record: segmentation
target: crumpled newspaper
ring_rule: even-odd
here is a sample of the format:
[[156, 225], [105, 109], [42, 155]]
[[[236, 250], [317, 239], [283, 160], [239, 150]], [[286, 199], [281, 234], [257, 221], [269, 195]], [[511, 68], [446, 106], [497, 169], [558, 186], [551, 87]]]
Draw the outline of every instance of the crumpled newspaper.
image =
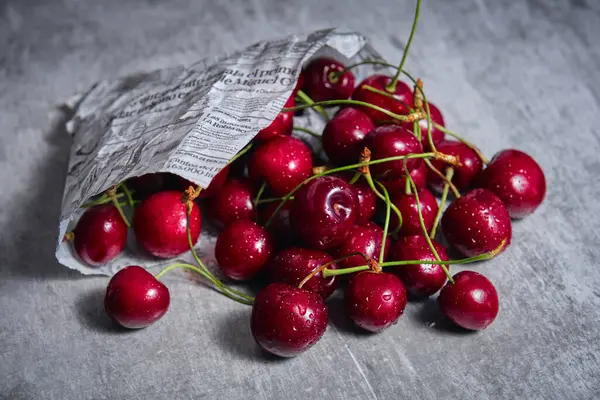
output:
[[[272, 122], [294, 89], [302, 67], [311, 57], [328, 55], [348, 64], [368, 59], [382, 59], [367, 42], [366, 37], [356, 33], [338, 33], [330, 29], [303, 35], [295, 35], [279, 40], [256, 43], [239, 52], [217, 58], [204, 59], [190, 65], [173, 67], [97, 83], [85, 94], [74, 98], [68, 105], [75, 113], [66, 126], [73, 139], [62, 205], [56, 257], [61, 264], [86, 274], [111, 275], [128, 265], [154, 266], [169, 264], [173, 261], [153, 258], [138, 247], [130, 230], [128, 244], [124, 252], [110, 263], [99, 268], [92, 268], [79, 260], [70, 243], [62, 241], [64, 234], [72, 230], [83, 211], [80, 207], [90, 198], [127, 179], [149, 173], [168, 172], [179, 175], [204, 187], [258, 132]], [[204, 218], [202, 234], [197, 246], [198, 253], [214, 268], [214, 249], [217, 233]], [[321, 131], [324, 121], [314, 113], [309, 112], [295, 120], [295, 124]], [[359, 80], [374, 67], [368, 65], [352, 70]], [[318, 153], [320, 144], [308, 135], [303, 137]], [[177, 259], [191, 261], [191, 254], [185, 254]]]

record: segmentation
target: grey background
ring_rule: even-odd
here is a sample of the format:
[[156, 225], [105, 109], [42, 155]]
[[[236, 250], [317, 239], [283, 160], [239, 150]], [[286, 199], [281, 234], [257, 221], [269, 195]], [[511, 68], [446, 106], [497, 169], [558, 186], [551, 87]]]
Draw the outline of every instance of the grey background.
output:
[[478, 143], [490, 157], [499, 149], [516, 146], [536, 157], [546, 172], [549, 190], [544, 204], [535, 215], [514, 224], [514, 244], [501, 257], [475, 267], [494, 282], [502, 299], [499, 319], [486, 331], [469, 335], [452, 329], [440, 319], [432, 302], [411, 303], [398, 325], [378, 335], [359, 334], [344, 319], [338, 298], [331, 301], [332, 322], [324, 338], [312, 350], [290, 361], [273, 360], [257, 350], [248, 330], [249, 309], [177, 276], [168, 279], [172, 294], [172, 306], [165, 318], [151, 328], [131, 333], [116, 332], [103, 313], [101, 301], [107, 278], [84, 278], [56, 264], [53, 254], [69, 141], [53, 109], [62, 100], [99, 79], [159, 67], [238, 49], [258, 40], [331, 26], [360, 31], [372, 38], [373, 45], [392, 62], [398, 62], [411, 24], [414, 2], [383, 0], [326, 1], [322, 0], [136, 1], [39, 1], [12, 0], [0, 2], [0, 396], [12, 399], [39, 399], [270, 398], [301, 399], [472, 398], [587, 399], [599, 396], [600, 258], [599, 180], [600, 4], [597, 0], [462, 1], [424, 0], [421, 22], [407, 68], [422, 77], [429, 97], [444, 111], [448, 125]]

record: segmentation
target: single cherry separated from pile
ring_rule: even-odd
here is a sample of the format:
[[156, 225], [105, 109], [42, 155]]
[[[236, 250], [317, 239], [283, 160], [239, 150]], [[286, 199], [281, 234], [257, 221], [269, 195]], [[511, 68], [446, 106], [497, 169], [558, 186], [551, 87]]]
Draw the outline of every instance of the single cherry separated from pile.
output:
[[[81, 261], [95, 268], [115, 260], [126, 247], [128, 228], [132, 226], [140, 249], [153, 257], [171, 260], [190, 250], [196, 264], [176, 261], [154, 275], [139, 266], [128, 266], [112, 276], [106, 291], [105, 310], [117, 323], [128, 328], [143, 328], [161, 319], [169, 308], [171, 292], [160, 279], [172, 269], [190, 269], [223, 294], [242, 304], [253, 305], [249, 323], [253, 337], [264, 350], [281, 357], [292, 357], [309, 349], [324, 335], [328, 322], [327, 298], [339, 287], [344, 293], [346, 313], [358, 328], [377, 333], [397, 323], [406, 308], [407, 298], [437, 296], [440, 311], [458, 326], [470, 330], [485, 330], [499, 314], [499, 296], [492, 282], [481, 274], [486, 268], [479, 265], [478, 272], [465, 270], [450, 274], [450, 267], [490, 259], [507, 249], [512, 240], [512, 221], [532, 214], [543, 201], [547, 186], [542, 169], [532, 157], [516, 149], [502, 150], [489, 161], [478, 148], [447, 128], [441, 110], [428, 101], [421, 82], [403, 69], [418, 22], [421, 0], [417, 0], [414, 22], [399, 66], [380, 61], [364, 61], [350, 66], [331, 58], [313, 58], [304, 68], [295, 87], [280, 114], [224, 167], [206, 189], [173, 174], [148, 174], [118, 184], [84, 205], [86, 209], [73, 231], [64, 235]], [[222, 275], [229, 280], [247, 281], [259, 278], [269, 281], [255, 298], [227, 285], [210, 271], [194, 250], [202, 228], [201, 207], [206, 217], [221, 229], [214, 253]], [[321, 135], [294, 124], [295, 113], [311, 108], [323, 116], [325, 126]], [[327, 165], [312, 165], [319, 158], [310, 147], [293, 133], [298, 130], [321, 138]], [[366, 63], [395, 69], [394, 75], [378, 73], [357, 81], [352, 69]], [[440, 237], [465, 258], [452, 260]], [[399, 80], [402, 74], [410, 80], [410, 85]], [[131, 222], [127, 219], [127, 208], [134, 214]]]

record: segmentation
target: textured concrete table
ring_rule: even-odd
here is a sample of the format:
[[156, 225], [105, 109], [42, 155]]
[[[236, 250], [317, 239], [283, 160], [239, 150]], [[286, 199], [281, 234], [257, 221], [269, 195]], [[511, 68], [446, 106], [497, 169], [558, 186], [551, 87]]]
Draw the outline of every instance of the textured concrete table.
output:
[[285, 0], [161, 1], [41, 1], [7, 0], [0, 4], [0, 395], [10, 399], [116, 399], [201, 398], [237, 399], [254, 398], [301, 399], [474, 398], [588, 399], [600, 396], [600, 328], [599, 207], [600, 189], [600, 46], [600, 4], [597, 0], [462, 1], [424, 0], [421, 24], [407, 68], [424, 78], [430, 98], [444, 110], [448, 125], [480, 144], [488, 155], [514, 145], [534, 155], [545, 169], [549, 187], [546, 202], [534, 216], [514, 224], [514, 243], [502, 257], [478, 266], [497, 286], [501, 299], [501, 314], [487, 331], [468, 335], [452, 329], [441, 321], [432, 302], [411, 303], [398, 325], [377, 336], [357, 333], [341, 315], [339, 298], [331, 301], [332, 322], [323, 340], [304, 356], [284, 361], [270, 359], [259, 352], [249, 333], [249, 309], [209, 290], [176, 277], [168, 280], [173, 294], [172, 307], [164, 319], [151, 328], [131, 333], [117, 333], [104, 315], [101, 302], [106, 278], [84, 278], [56, 264], [53, 254], [69, 141], [51, 110], [62, 99], [100, 79], [231, 51], [262, 39], [331, 26], [363, 31], [390, 61], [397, 62], [411, 23], [414, 2], [384, 0], [362, 1]]

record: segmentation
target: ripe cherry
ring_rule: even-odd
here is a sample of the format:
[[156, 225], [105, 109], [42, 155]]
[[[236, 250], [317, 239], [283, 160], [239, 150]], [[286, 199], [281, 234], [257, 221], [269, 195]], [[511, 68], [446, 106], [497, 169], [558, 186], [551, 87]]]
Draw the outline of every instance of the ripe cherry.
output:
[[[383, 235], [383, 229], [374, 223], [370, 222], [361, 226], [357, 225], [352, 228], [345, 241], [338, 247], [332, 251], [333, 255], [336, 259], [340, 258], [355, 252], [360, 252], [364, 254], [369, 258], [379, 260]], [[338, 263], [339, 268], [347, 268], [366, 265], [366, 260], [361, 255], [356, 255], [339, 262]], [[388, 251], [390, 247], [390, 240], [386, 237], [386, 245], [384, 249], [384, 262], [387, 257]]]
[[264, 350], [281, 357], [293, 357], [307, 350], [315, 344], [324, 334], [328, 323], [328, 313], [327, 308], [320, 296], [310, 291], [280, 283], [273, 283], [264, 288], [256, 297], [252, 308], [251, 323], [251, 329], [254, 339]]
[[392, 274], [363, 271], [352, 278], [345, 290], [345, 303], [347, 312], [354, 323], [358, 326], [371, 332], [378, 332], [396, 323], [399, 318], [403, 313], [407, 300], [406, 291], [402, 281]]
[[209, 198], [207, 206], [208, 212], [208, 216], [222, 226], [226, 226], [236, 220], [246, 219], [250, 220], [254, 218], [254, 209], [253, 198], [256, 191], [251, 181], [246, 178], [234, 178], [228, 180], [217, 194]]
[[[415, 185], [418, 189], [425, 188], [427, 183], [428, 172], [429, 170], [426, 164], [423, 161], [417, 169], [410, 171], [410, 175], [412, 178]], [[385, 186], [391, 196], [392, 195], [397, 194], [405, 192], [406, 182], [406, 175], [403, 175], [400, 179], [390, 180], [381, 180], [380, 182]]]
[[[478, 174], [481, 172], [483, 165], [482, 161], [475, 151], [462, 142], [447, 140], [443, 140], [436, 145], [437, 150], [442, 153], [450, 155], [457, 156], [461, 165], [459, 166], [453, 166], [454, 172], [452, 182], [458, 190], [464, 190], [469, 188]], [[428, 177], [428, 182], [431, 188], [438, 193], [442, 192], [445, 181], [431, 170]], [[444, 176], [449, 165], [441, 160], [431, 160], [432, 163]]]
[[232, 223], [222, 231], [217, 240], [215, 248], [215, 257], [222, 272], [231, 279], [238, 280], [246, 280], [250, 279], [260, 272], [271, 257], [274, 251], [274, 244], [270, 233], [264, 228], [249, 220], [239, 220]]
[[[401, 81], [397, 82], [394, 93], [388, 92], [388, 87], [392, 81], [392, 77], [376, 74], [369, 77], [364, 80], [357, 86], [352, 95], [352, 99], [372, 104], [378, 106], [396, 114], [403, 115], [408, 114], [409, 110], [406, 105], [413, 109], [413, 95], [409, 86]], [[392, 118], [381, 112], [364, 106], [359, 107], [376, 122], [390, 121]], [[394, 96], [393, 98], [366, 89], [365, 86], [370, 86], [380, 91], [384, 91]]]
[[349, 184], [354, 174], [355, 173], [342, 173], [337, 176], [347, 182], [356, 195], [358, 203], [358, 208], [357, 206], [358, 213], [356, 221], [358, 225], [366, 224], [371, 221], [376, 211], [377, 201], [376, 194], [371, 189], [365, 179], [361, 178], [353, 184]]
[[[207, 187], [202, 189], [198, 197], [201, 199], [210, 197], [218, 193], [222, 188], [227, 180], [229, 174], [230, 168], [228, 164], [216, 174], [212, 179]], [[196, 183], [174, 174], [171, 174], [174, 188], [179, 191], [183, 191], [187, 190], [190, 186], [194, 188], [198, 186]]]
[[[428, 103], [429, 107], [430, 115], [432, 122], [431, 131], [432, 139], [435, 146], [444, 139], [445, 135], [442, 131], [435, 127], [434, 123], [445, 127], [444, 119], [441, 113], [437, 107], [433, 103]], [[431, 150], [428, 138], [428, 124], [427, 119], [421, 119], [419, 123], [421, 130], [421, 142], [424, 149], [428, 151]], [[406, 122], [401, 125], [412, 132], [413, 130], [413, 123]], [[425, 107], [424, 108], [424, 112], [426, 112]]]
[[[287, 201], [278, 212], [275, 216], [273, 220], [267, 228], [276, 242], [278, 247], [281, 248], [287, 247], [295, 241], [295, 233], [292, 228], [290, 218], [290, 212], [293, 201]], [[259, 206], [258, 222], [263, 225], [267, 222], [273, 213], [279, 205], [279, 201], [268, 203]]]
[[124, 327], [132, 329], [145, 328], [158, 320], [167, 312], [170, 302], [170, 295], [167, 287], [150, 273], [141, 267], [137, 266], [128, 266], [116, 273], [110, 280], [105, 293], [104, 306], [108, 315], [118, 323]]
[[[163, 258], [171, 258], [190, 250], [187, 236], [186, 205], [182, 198], [182, 193], [175, 191], [165, 191], [154, 194], [140, 203], [134, 213], [133, 226], [137, 241], [143, 248], [156, 257]], [[194, 245], [197, 241], [201, 230], [201, 217], [198, 205], [192, 202], [191, 213], [189, 217], [191, 237]]]
[[354, 108], [344, 108], [337, 113], [327, 124], [324, 129], [322, 137], [324, 151], [331, 162], [337, 165], [345, 165], [357, 163], [362, 150], [364, 149], [363, 141], [367, 133], [376, 128], [371, 119], [363, 112]]
[[[319, 267], [334, 260], [330, 255], [322, 251], [296, 247], [292, 247], [281, 251], [275, 256], [269, 264], [268, 269], [269, 278], [271, 282], [282, 282], [294, 286], [298, 286], [303, 280], [306, 277]], [[337, 280], [335, 276], [326, 278], [325, 279], [320, 271], [303, 285], [304, 289], [317, 293], [324, 299], [330, 296], [337, 286]], [[326, 268], [335, 270], [338, 266], [334, 262]]]
[[311, 180], [296, 192], [290, 215], [293, 229], [302, 241], [311, 247], [322, 250], [332, 248], [342, 243], [357, 219], [357, 207], [358, 201], [354, 192], [349, 185], [339, 178], [331, 176], [324, 176]]
[[510, 149], [497, 153], [485, 169], [480, 173], [476, 181], [477, 186], [494, 192], [505, 204], [511, 217], [516, 219], [525, 217], [533, 213], [543, 201], [546, 191], [546, 183], [543, 171], [534, 159], [522, 151]]
[[[259, 131], [255, 138], [256, 140], [264, 141], [272, 139], [279, 136], [291, 135], [293, 127], [293, 121], [294, 111], [281, 111], [269, 126]], [[295, 100], [293, 94], [286, 102], [284, 106], [286, 108], [293, 108], [295, 105]]]
[[[401, 229], [399, 233], [406, 236], [415, 235], [422, 235], [423, 231], [420, 224], [416, 197], [414, 193], [408, 194], [401, 192], [392, 196], [391, 201], [398, 209], [402, 215], [403, 221]], [[435, 197], [428, 189], [424, 188], [418, 191], [420, 207], [425, 227], [428, 232], [432, 229], [438, 209], [438, 205]], [[391, 215], [390, 226], [394, 228], [398, 225], [398, 217], [392, 211]]]
[[[418, 264], [414, 265], [405, 265], [389, 268], [392, 272], [402, 280], [408, 292], [416, 296], [423, 297], [430, 296], [439, 291], [447, 280], [447, 277], [442, 267], [438, 264]], [[391, 247], [389, 261], [405, 261], [412, 260], [433, 261], [437, 260], [429, 247], [425, 237], [421, 236], [407, 236], [401, 238]], [[446, 249], [441, 245], [433, 240], [431, 240], [441, 260], [445, 261], [449, 260]], [[447, 270], [451, 267], [447, 265]]]
[[441, 221], [441, 227], [444, 235], [449, 244], [458, 250], [467, 257], [475, 256], [490, 252], [499, 247], [503, 240], [505, 241], [502, 251], [506, 249], [511, 241], [512, 232], [510, 216], [505, 206], [497, 196], [487, 189], [475, 189], [468, 192], [451, 204], [445, 212]]
[[351, 95], [354, 89], [355, 78], [351, 71], [345, 71], [340, 75], [336, 74], [344, 71], [344, 65], [334, 59], [323, 57], [312, 60], [304, 70], [304, 78], [303, 91], [315, 101], [336, 100], [341, 100], [348, 99]]
[[[376, 128], [367, 134], [364, 141], [364, 145], [371, 151], [371, 161], [383, 159], [390, 157], [400, 156], [404, 156], [411, 153], [422, 153], [423, 149], [420, 143], [417, 139], [411, 132], [400, 126], [396, 125], [383, 125]], [[400, 179], [405, 174], [404, 167], [404, 159], [370, 165], [370, 172], [378, 179], [390, 181]], [[407, 159], [406, 165], [409, 172], [419, 168], [422, 163], [422, 159]]]
[[499, 310], [499, 302], [497, 292], [493, 284], [485, 276], [473, 271], [461, 271], [453, 276], [454, 284], [448, 282], [444, 288], [442, 289], [438, 298], [438, 303], [442, 312], [457, 325], [470, 330], [482, 330], [488, 327], [495, 319]]
[[92, 266], [99, 266], [108, 263], [116, 257], [122, 252], [126, 245], [128, 228], [116, 207], [111, 204], [95, 205], [86, 210], [79, 220], [74, 231], [74, 247], [81, 260]]
[[288, 136], [280, 136], [264, 143], [255, 149], [249, 160], [248, 169], [249, 177], [256, 182], [266, 182], [269, 187], [276, 196], [284, 196], [311, 175], [312, 171], [312, 156], [310, 148], [300, 140], [296, 138]]

